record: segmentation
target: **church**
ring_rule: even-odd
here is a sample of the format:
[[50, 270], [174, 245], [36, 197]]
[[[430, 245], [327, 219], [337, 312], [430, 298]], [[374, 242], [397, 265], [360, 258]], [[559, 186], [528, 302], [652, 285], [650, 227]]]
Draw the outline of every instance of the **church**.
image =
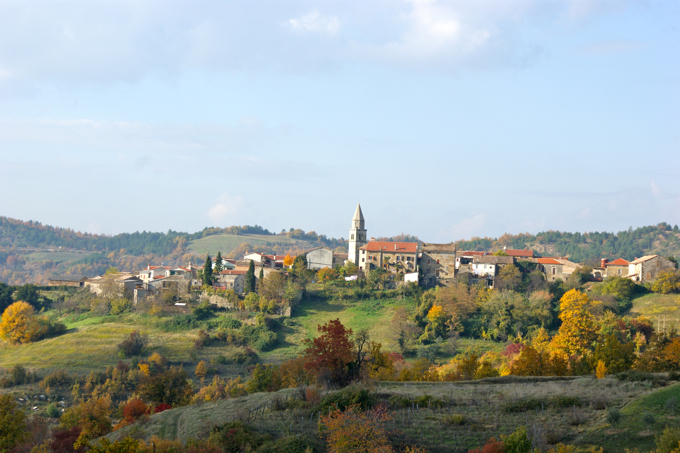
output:
[[391, 272], [415, 273], [420, 272], [421, 282], [427, 286], [434, 286], [439, 281], [454, 278], [454, 267], [456, 248], [454, 244], [430, 244], [415, 242], [400, 242], [367, 240], [367, 233], [364, 216], [359, 203], [353, 216], [349, 236], [348, 259], [356, 264], [365, 274], [379, 267]]

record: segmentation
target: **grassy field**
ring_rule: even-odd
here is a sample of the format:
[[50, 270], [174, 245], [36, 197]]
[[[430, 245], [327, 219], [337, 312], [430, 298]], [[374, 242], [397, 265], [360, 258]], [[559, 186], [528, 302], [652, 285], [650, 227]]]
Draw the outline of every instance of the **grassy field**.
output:
[[280, 244], [284, 244], [290, 246], [296, 245], [302, 248], [310, 247], [308, 242], [289, 238], [285, 236], [277, 235], [259, 235], [249, 234], [241, 235], [221, 234], [219, 235], [213, 235], [190, 242], [188, 248], [192, 251], [199, 254], [209, 253], [210, 255], [214, 255], [219, 251], [225, 256], [240, 244], [246, 242], [253, 245]]
[[41, 252], [28, 254], [23, 256], [26, 259], [30, 261], [46, 261], [50, 260], [56, 262], [74, 261], [82, 258], [87, 255], [87, 252], [83, 253], [60, 251], [56, 251], [54, 252]]
[[[580, 452], [590, 452], [592, 446], [604, 446], [606, 452], [620, 452], [627, 448], [637, 447], [646, 452], [653, 447], [654, 438], [666, 425], [677, 426], [680, 419], [657, 411], [657, 421], [651, 426], [636, 424], [640, 413], [655, 409], [680, 391], [679, 383], [660, 389], [651, 389], [649, 383], [621, 382], [612, 378], [599, 379], [584, 377], [559, 379], [541, 378], [518, 378], [446, 383], [409, 383], [383, 382], [369, 388], [378, 394], [380, 401], [386, 402], [392, 411], [392, 428], [395, 432], [391, 439], [396, 444], [420, 444], [432, 452], [465, 452], [471, 448], [479, 448], [489, 438], [511, 433], [524, 425], [531, 436], [544, 447], [558, 443], [577, 445]], [[145, 425], [128, 427], [109, 436], [115, 438], [131, 435], [149, 440], [153, 436], [168, 439], [177, 438], [183, 440], [205, 436], [212, 426], [235, 420], [242, 420], [275, 437], [300, 434], [310, 438], [318, 438], [318, 414], [306, 408], [279, 410], [273, 401], [299, 397], [294, 390], [283, 390], [275, 393], [260, 393], [243, 397], [176, 409], [152, 416]], [[623, 407], [621, 424], [614, 429], [605, 423], [607, 408]], [[413, 401], [407, 408], [394, 401]], [[515, 410], [527, 404], [534, 404], [526, 410]]]
[[680, 328], [680, 295], [647, 294], [633, 300], [633, 306], [629, 313], [632, 316], [646, 316], [653, 322], [655, 329], [659, 324], [659, 320], [662, 330], [665, 316], [666, 329], [669, 330], [673, 327]]

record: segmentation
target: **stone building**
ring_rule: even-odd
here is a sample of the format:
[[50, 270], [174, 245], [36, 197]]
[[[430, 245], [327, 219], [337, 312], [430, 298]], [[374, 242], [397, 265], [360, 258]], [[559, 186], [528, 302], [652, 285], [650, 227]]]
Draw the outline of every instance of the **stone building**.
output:
[[603, 269], [603, 273], [602, 277], [606, 278], [615, 276], [620, 277], [626, 277], [629, 272], [629, 262], [621, 258], [619, 258], [610, 262], [608, 260], [604, 259], [601, 260], [601, 266]]
[[381, 267], [392, 272], [402, 271], [406, 273], [417, 270], [419, 248], [419, 244], [414, 242], [371, 241], [359, 248], [359, 253], [358, 266], [365, 274], [376, 268]]
[[130, 273], [119, 273], [106, 275], [85, 281], [85, 286], [89, 287], [89, 290], [99, 296], [106, 294], [111, 294], [116, 296], [114, 297], [122, 297], [126, 295], [132, 296], [136, 287], [143, 284], [142, 280], [134, 276]]
[[422, 283], [426, 286], [431, 287], [435, 286], [439, 282], [449, 280], [455, 278], [456, 266], [456, 248], [455, 244], [436, 244], [424, 243], [422, 246], [422, 253], [419, 261], [422, 278]]
[[668, 270], [673, 270], [676, 268], [674, 262], [668, 259], [658, 255], [649, 255], [637, 259], [629, 263], [628, 275], [626, 277], [631, 279], [636, 282], [641, 283], [649, 282], [655, 280], [660, 272]]
[[318, 270], [325, 268], [333, 268], [333, 251], [327, 248], [323, 247], [318, 247], [305, 252], [304, 254], [307, 260], [307, 269]]
[[351, 228], [349, 234], [348, 260], [353, 262], [359, 266], [359, 249], [367, 244], [367, 232], [365, 228], [365, 222], [360, 205], [358, 203], [352, 221]]
[[471, 278], [470, 283], [473, 284], [482, 281], [489, 287], [495, 287], [495, 279], [501, 269], [506, 266], [514, 263], [514, 258], [511, 256], [504, 256], [484, 255], [482, 256], [474, 256], [471, 265]]
[[63, 286], [84, 287], [85, 283], [88, 279], [84, 276], [58, 276], [54, 275], [56, 276], [51, 276], [48, 280], [48, 286]]
[[564, 264], [557, 260], [553, 258], [537, 258], [538, 267], [545, 275], [548, 282], [553, 282], [559, 279], [564, 279], [564, 275], [563, 271], [564, 267]]
[[224, 270], [217, 276], [217, 280], [214, 287], [221, 289], [233, 290], [239, 295], [243, 294], [244, 287], [245, 283], [245, 275], [247, 271]]

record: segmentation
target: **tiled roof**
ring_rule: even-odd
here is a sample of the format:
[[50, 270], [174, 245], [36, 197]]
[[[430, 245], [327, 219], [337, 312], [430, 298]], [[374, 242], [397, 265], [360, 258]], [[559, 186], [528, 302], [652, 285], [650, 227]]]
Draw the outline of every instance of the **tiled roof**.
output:
[[605, 266], [626, 266], [630, 263], [629, 262], [621, 258], [619, 258], [615, 260], [610, 262], [605, 263]]
[[237, 270], [224, 270], [219, 273], [222, 275], [242, 275], [247, 273], [247, 271]]
[[417, 253], [418, 244], [414, 242], [401, 242], [379, 241], [370, 241], [365, 247], [367, 251], [376, 252], [380, 251], [387, 252]]
[[534, 255], [534, 251], [532, 250], [522, 250], [506, 249], [505, 252], [508, 256], [519, 257], [533, 257]]
[[557, 265], [561, 265], [564, 263], [561, 263], [553, 258], [538, 258], [537, 260], [539, 264], [546, 264]]
[[457, 256], [482, 256], [486, 254], [488, 252], [482, 251], [461, 251], [456, 253]]
[[509, 256], [498, 256], [489, 255], [485, 256], [473, 256], [473, 263], [480, 264], [512, 264], [514, 261], [513, 257]]
[[647, 255], [630, 262], [630, 264], [637, 264], [650, 260], [659, 256], [660, 255]]
[[456, 244], [441, 244], [423, 243], [422, 248], [423, 252], [456, 252]]

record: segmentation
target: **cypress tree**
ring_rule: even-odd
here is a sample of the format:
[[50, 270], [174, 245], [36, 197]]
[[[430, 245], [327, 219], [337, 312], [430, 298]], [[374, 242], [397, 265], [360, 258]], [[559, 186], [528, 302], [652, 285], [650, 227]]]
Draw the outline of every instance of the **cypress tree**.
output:
[[254, 261], [251, 260], [249, 266], [248, 270], [245, 277], [245, 282], [244, 289], [246, 293], [255, 291], [255, 276]]
[[216, 256], [215, 266], [213, 270], [214, 275], [215, 274], [219, 274], [223, 269], [222, 264], [222, 258], [221, 253], [219, 250]]
[[261, 267], [259, 275], [259, 279], [262, 280], [264, 278], [263, 267]]
[[205, 262], [203, 269], [203, 284], [208, 286], [212, 285], [213, 276], [212, 261], [210, 256], [208, 255]]

